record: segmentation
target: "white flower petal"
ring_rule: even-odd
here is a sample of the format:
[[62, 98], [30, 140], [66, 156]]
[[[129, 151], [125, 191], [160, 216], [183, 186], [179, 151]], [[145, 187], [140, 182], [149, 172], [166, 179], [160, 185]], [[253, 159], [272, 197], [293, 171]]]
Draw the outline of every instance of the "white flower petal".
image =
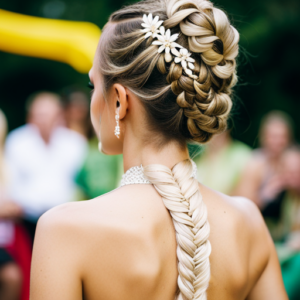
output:
[[183, 60], [182, 59], [181, 64], [184, 69], [187, 67], [187, 64], [185, 60]]
[[163, 36], [159, 35], [157, 37], [159, 41], [164, 42], [165, 42], [165, 40]]
[[166, 53], [170, 53], [170, 48], [168, 47], [166, 47], [165, 51]]
[[181, 58], [179, 57], [175, 57], [174, 62], [176, 63], [180, 63], [181, 62]]
[[184, 55], [187, 55], [188, 51], [186, 48], [182, 48], [184, 49], [180, 49], [183, 51], [179, 51]]
[[141, 26], [144, 27], [149, 28], [149, 25], [145, 23], [142, 23]]
[[159, 30], [162, 36], [164, 36], [165, 32], [165, 27], [164, 26], [160, 26]]
[[156, 25], [155, 23], [156, 28], [159, 28], [164, 21], [162, 20], [158, 22], [157, 23]]
[[144, 39], [148, 38], [148, 37], [152, 36], [152, 32], [148, 32], [147, 34], [146, 32], [146, 36], [145, 34]]
[[193, 64], [189, 62], [188, 65], [188, 66], [190, 69], [194, 69], [195, 68], [194, 64]]
[[155, 25], [159, 20], [159, 16], [155, 16], [152, 22], [152, 25]]
[[176, 48], [171, 48], [171, 52], [176, 56], [181, 56], [179, 52]]
[[161, 45], [164, 43], [160, 41], [155, 40], [157, 41], [153, 41], [152, 44], [157, 45]]
[[140, 31], [145, 33], [150, 31], [150, 29], [148, 28], [144, 28], [146, 29], [140, 29], [142, 30]]
[[157, 38], [158, 36], [157, 32], [154, 32], [152, 35], [153, 38]]
[[188, 57], [187, 56], [186, 61], [192, 62], [196, 62], [194, 61], [196, 60], [190, 57]]
[[173, 34], [170, 38], [170, 42], [173, 42], [178, 38], [179, 34]]
[[152, 13], [148, 14], [149, 25], [150, 24], [151, 25], [153, 20]]
[[158, 52], [161, 53], [165, 48], [165, 46], [163, 45], [159, 47]]
[[165, 36], [167, 40], [169, 40], [171, 35], [171, 32], [169, 28], [166, 32]]
[[192, 75], [192, 71], [189, 69], [185, 68], [184, 70], [188, 75]]
[[171, 47], [174, 47], [183, 48], [181, 45], [175, 42], [172, 42], [171, 45]]
[[143, 16], [143, 20], [147, 25], [148, 23], [148, 19], [146, 14], [144, 14]]
[[167, 62], [171, 62], [173, 58], [171, 54], [169, 53], [165, 53], [165, 61]]

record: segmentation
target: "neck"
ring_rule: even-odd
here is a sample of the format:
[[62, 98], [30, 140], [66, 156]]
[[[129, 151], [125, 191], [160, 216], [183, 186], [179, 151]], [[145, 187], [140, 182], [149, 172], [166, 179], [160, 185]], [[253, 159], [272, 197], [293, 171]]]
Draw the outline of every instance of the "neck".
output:
[[189, 158], [188, 148], [186, 147], [183, 148], [175, 141], [170, 142], [164, 146], [159, 149], [153, 144], [149, 143], [147, 145], [143, 145], [142, 140], [135, 137], [126, 135], [124, 139], [123, 147], [123, 151], [124, 173], [130, 168], [134, 166], [139, 166], [142, 164], [143, 166], [151, 164], [161, 164], [171, 168], [177, 163], [188, 158]]

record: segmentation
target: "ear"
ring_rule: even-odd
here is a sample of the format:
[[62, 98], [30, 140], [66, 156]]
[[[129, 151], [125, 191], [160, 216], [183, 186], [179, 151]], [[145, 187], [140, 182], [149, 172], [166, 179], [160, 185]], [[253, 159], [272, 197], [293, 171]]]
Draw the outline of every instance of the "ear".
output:
[[112, 86], [114, 92], [113, 92], [115, 96], [114, 103], [115, 107], [115, 111], [117, 111], [118, 109], [119, 114], [119, 118], [122, 119], [126, 116], [128, 107], [128, 98], [127, 89], [122, 85], [117, 83]]

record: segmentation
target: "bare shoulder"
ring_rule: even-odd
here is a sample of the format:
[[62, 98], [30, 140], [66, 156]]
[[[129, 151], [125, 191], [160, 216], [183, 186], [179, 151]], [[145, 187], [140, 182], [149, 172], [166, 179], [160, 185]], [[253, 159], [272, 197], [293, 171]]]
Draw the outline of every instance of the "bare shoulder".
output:
[[253, 259], [253, 260], [257, 258], [254, 254], [259, 254], [258, 256], [263, 269], [267, 262], [270, 252], [270, 243], [272, 243], [269, 233], [262, 215], [257, 205], [251, 200], [247, 198], [235, 196], [235, 197], [224, 196], [225, 200], [227, 204], [231, 209], [233, 224], [240, 235], [245, 235], [248, 241], [249, 248], [252, 252], [249, 256], [250, 260]]
[[251, 232], [261, 231], [265, 231], [265, 226], [264, 221], [260, 212], [256, 204], [252, 201], [244, 197], [240, 197], [236, 196], [232, 197], [216, 191], [202, 185], [200, 185], [200, 191], [202, 192], [204, 200], [209, 210], [211, 210], [212, 215], [222, 220], [226, 220], [225, 224], [236, 226], [238, 230], [241, 227], [236, 225], [242, 225], [242, 228], [249, 228]]
[[115, 261], [118, 266], [118, 259], [110, 255], [118, 253], [120, 259], [129, 261], [131, 257], [137, 256], [141, 253], [146, 253], [150, 250], [145, 245], [151, 243], [151, 238], [155, 239], [161, 232], [161, 227], [170, 219], [168, 213], [163, 204], [160, 197], [151, 185], [136, 185], [119, 188], [99, 197], [85, 201], [74, 202], [63, 204], [49, 210], [39, 219], [37, 229], [37, 239], [46, 239], [49, 234], [55, 238], [54, 243], [59, 243], [63, 244], [74, 252], [78, 253], [78, 259], [84, 261], [85, 267], [91, 263], [90, 257], [95, 255], [102, 258], [102, 262], [106, 260], [110, 264]]
[[31, 266], [30, 287], [30, 300], [42, 299], [46, 300], [50, 299], [65, 300], [77, 300], [81, 299], [82, 291], [82, 286], [81, 282], [82, 274], [82, 257], [84, 257], [84, 243], [79, 242], [85, 238], [82, 229], [76, 221], [78, 207], [83, 205], [79, 203], [67, 203], [54, 208], [43, 214], [39, 219], [35, 236]]
[[245, 197], [236, 196], [232, 197], [226, 195], [222, 195], [224, 201], [232, 213], [233, 219], [235, 221], [240, 225], [245, 225], [242, 227], [246, 227], [250, 230], [249, 233], [253, 233], [255, 237], [259, 233], [264, 234], [266, 229], [264, 220], [259, 209], [255, 203], [251, 200]]
[[[147, 289], [160, 272], [161, 262], [165, 261], [174, 256], [172, 261], [176, 262], [176, 243], [172, 221], [158, 194], [152, 185], [134, 185], [123, 187], [91, 200], [60, 205], [50, 210], [41, 217], [38, 224], [37, 241], [38, 246], [44, 244], [43, 239], [56, 252], [61, 252], [60, 257], [68, 257], [61, 261], [60, 268], [66, 268], [65, 262], [71, 260], [70, 267], [77, 277], [82, 279], [86, 291], [90, 291], [99, 298], [111, 299], [113, 292], [116, 299], [122, 298], [123, 294], [131, 288]], [[172, 269], [173, 273], [176, 274], [176, 264], [173, 265], [168, 270]], [[37, 249], [38, 255], [42, 255], [42, 248]], [[114, 278], [112, 287], [110, 278]], [[52, 250], [49, 255], [54, 255]], [[145, 288], [145, 283], [150, 285]], [[114, 289], [116, 284], [119, 289]], [[62, 253], [59, 249], [63, 249]]]
[[[216, 230], [216, 232], [226, 230], [229, 237], [237, 235], [239, 244], [247, 245], [248, 249], [254, 249], [258, 247], [263, 249], [269, 238], [269, 234], [263, 218], [259, 209], [253, 201], [244, 197], [237, 197], [239, 196], [232, 197], [210, 189], [206, 187], [201, 187], [204, 200], [207, 205], [209, 213], [209, 217], [212, 227], [212, 231]], [[261, 256], [264, 257], [264, 251], [262, 251]], [[268, 260], [266, 256], [264, 260]]]
[[[272, 246], [272, 242], [262, 216], [255, 203], [248, 199], [243, 197], [231, 197], [210, 189], [204, 186], [200, 185], [200, 190], [202, 193], [204, 201], [208, 209], [208, 218], [211, 229], [210, 239], [212, 246], [211, 262], [212, 276], [212, 281], [211, 286], [214, 286], [214, 282], [223, 282], [227, 277], [227, 285], [234, 285], [233, 290], [249, 291], [254, 284], [262, 274], [268, 262]], [[220, 292], [216, 284], [214, 291]], [[245, 298], [246, 294], [241, 296]]]
[[36, 260], [39, 264], [43, 264], [47, 261], [55, 260], [56, 261], [65, 258], [61, 262], [62, 267], [67, 265], [71, 266], [75, 273], [80, 277], [81, 267], [80, 258], [84, 256], [85, 247], [87, 240], [86, 232], [87, 232], [88, 223], [84, 221], [85, 217], [84, 214], [86, 210], [86, 203], [82, 202], [71, 202], [69, 203], [61, 204], [45, 212], [39, 219], [37, 225], [33, 250], [33, 264]]
[[[93, 227], [98, 229], [102, 226], [104, 230], [120, 227], [129, 229], [132, 225], [132, 229], [137, 228], [136, 222], [142, 222], [144, 218], [151, 216], [151, 214], [155, 215], [160, 212], [164, 214], [165, 209], [162, 211], [156, 209], [164, 207], [160, 197], [155, 190], [152, 185], [133, 185], [115, 189], [111, 192], [90, 200], [85, 201], [71, 202], [59, 205], [49, 210], [41, 216], [38, 222], [38, 227], [57, 229], [66, 231], [73, 230], [77, 233], [88, 230], [90, 232]], [[102, 233], [98, 230], [98, 235]]]
[[59, 205], [49, 210], [42, 215], [39, 219], [37, 225], [37, 238], [42, 238], [40, 237], [48, 238], [53, 235], [57, 237], [61, 235], [62, 236], [71, 236], [69, 235], [75, 232], [78, 236], [83, 229], [84, 231], [84, 223], [81, 222], [84, 216], [84, 210], [86, 210], [86, 204], [83, 200], [82, 202], [70, 202]]
[[[83, 292], [82, 288], [84, 283], [85, 291], [93, 291], [93, 293], [103, 293], [98, 298], [106, 291], [105, 298], [112, 290], [109, 278], [114, 278], [114, 282], [124, 282], [124, 276], [130, 276], [130, 274], [142, 274], [141, 270], [155, 270], [157, 264], [151, 247], [148, 247], [152, 235], [159, 231], [157, 226], [148, 226], [154, 218], [154, 212], [159, 202], [154, 200], [153, 204], [149, 199], [155, 192], [146, 186], [144, 188], [135, 190], [122, 188], [92, 200], [62, 204], [49, 210], [41, 216], [38, 222], [34, 244], [31, 268], [31, 278], [30, 299], [35, 300], [39, 299], [76, 300], [82, 299]], [[148, 256], [148, 261], [143, 260], [144, 256]], [[139, 263], [133, 264], [138, 259]]]

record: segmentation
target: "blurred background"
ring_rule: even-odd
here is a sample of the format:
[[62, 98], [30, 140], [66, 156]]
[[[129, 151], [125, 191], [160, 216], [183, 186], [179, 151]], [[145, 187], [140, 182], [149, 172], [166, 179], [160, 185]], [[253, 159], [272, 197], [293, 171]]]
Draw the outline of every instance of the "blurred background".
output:
[[[100, 153], [89, 119], [89, 109], [88, 72], [101, 30], [112, 11], [135, 1], [77, 0], [14, 0], [8, 1], [0, 0], [0, 167], [0, 300], [19, 299], [28, 300], [31, 251], [37, 219], [46, 210], [63, 202], [90, 199], [114, 189], [119, 184], [123, 171], [121, 156], [106, 156]], [[205, 184], [227, 194], [248, 197], [258, 205], [264, 217], [276, 245], [281, 264], [284, 282], [290, 299], [300, 299], [300, 152], [298, 142], [300, 138], [300, 102], [297, 88], [299, 79], [300, 0], [254, 0], [250, 1], [218, 0], [213, 3], [227, 12], [233, 24], [240, 32], [240, 53], [238, 59], [238, 71], [239, 81], [234, 94], [234, 106], [228, 132], [214, 138], [208, 145], [199, 150], [196, 146], [190, 146], [191, 154], [198, 166], [198, 178]], [[30, 40], [22, 39], [22, 31], [17, 35], [12, 34], [14, 27], [26, 30], [31, 27], [39, 38], [46, 36], [54, 41], [42, 50]], [[27, 19], [8, 12], [47, 19], [50, 23], [38, 23], [41, 19]], [[27, 44], [29, 49], [21, 53], [18, 49], [18, 43], [25, 49]], [[55, 31], [55, 27], [64, 28], [59, 34]], [[71, 21], [64, 23], [54, 23], [58, 20]]]

